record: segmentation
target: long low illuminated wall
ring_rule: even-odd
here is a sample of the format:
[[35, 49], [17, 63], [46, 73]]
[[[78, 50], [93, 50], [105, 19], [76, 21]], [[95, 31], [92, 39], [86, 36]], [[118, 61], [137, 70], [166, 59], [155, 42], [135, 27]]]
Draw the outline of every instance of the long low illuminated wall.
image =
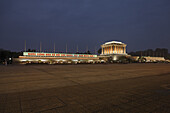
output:
[[66, 57], [79, 58], [97, 58], [97, 55], [85, 54], [74, 54], [60, 53], [50, 53], [36, 52], [23, 52], [23, 56], [28, 57], [63, 57], [61, 58], [65, 57], [68, 58]]
[[49, 63], [54, 64], [52, 63], [67, 62], [71, 62], [69, 61], [77, 63], [78, 62], [97, 62], [99, 59], [100, 58], [96, 55], [86, 54], [75, 54], [59, 53], [51, 53], [35, 52], [23, 52], [23, 56], [19, 56], [19, 58], [12, 59], [15, 61], [13, 62], [20, 63]]
[[83, 60], [87, 60], [85, 59], [90, 60], [88, 59], [96, 60], [100, 58], [96, 57], [38, 57], [24, 56], [19, 56], [19, 59], [71, 59], [69, 60], [73, 59], [77, 59], [80, 60], [78, 59]]

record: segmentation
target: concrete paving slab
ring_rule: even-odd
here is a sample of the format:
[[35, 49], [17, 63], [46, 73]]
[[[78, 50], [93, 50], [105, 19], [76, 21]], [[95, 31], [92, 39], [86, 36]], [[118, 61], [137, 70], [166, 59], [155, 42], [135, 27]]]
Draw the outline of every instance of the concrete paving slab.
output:
[[170, 110], [170, 93], [169, 89], [170, 79], [170, 64], [124, 64], [126, 65], [118, 64], [110, 64], [108, 65], [30, 65], [16, 66], [12, 65], [6, 66], [0, 66], [0, 113], [67, 113], [117, 113], [121, 112], [126, 113], [144, 113], [149, 112], [160, 113], [168, 113]]

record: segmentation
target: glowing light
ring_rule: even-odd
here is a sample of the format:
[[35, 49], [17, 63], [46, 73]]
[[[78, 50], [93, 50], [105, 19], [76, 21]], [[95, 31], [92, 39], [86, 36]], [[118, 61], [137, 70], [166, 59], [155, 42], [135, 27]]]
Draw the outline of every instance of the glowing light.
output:
[[32, 52], [23, 52], [24, 57], [25, 56], [32, 57], [32, 56], [37, 57], [41, 56], [42, 57], [61, 57], [59, 56], [64, 57], [85, 57], [90, 58], [88, 57], [92, 58], [96, 58], [98, 56], [96, 55], [82, 54], [73, 54], [59, 53], [46, 53]]

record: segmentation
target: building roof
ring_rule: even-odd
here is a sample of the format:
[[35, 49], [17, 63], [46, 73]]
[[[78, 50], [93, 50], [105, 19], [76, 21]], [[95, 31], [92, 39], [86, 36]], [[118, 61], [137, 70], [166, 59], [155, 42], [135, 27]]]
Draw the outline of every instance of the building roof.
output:
[[102, 45], [106, 45], [115, 44], [120, 44], [120, 45], [124, 44], [124, 43], [117, 41], [109, 41], [111, 42], [107, 42]]

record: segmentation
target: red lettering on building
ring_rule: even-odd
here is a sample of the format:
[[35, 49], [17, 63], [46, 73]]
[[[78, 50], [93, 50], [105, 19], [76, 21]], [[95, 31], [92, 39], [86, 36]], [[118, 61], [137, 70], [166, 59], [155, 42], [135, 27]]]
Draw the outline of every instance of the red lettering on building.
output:
[[67, 54], [68, 58], [70, 56], [74, 56], [72, 55]]
[[30, 55], [33, 56], [31, 55], [36, 56], [36, 53], [28, 53], [28, 55]]
[[42, 57], [47, 56], [49, 57], [52, 56], [50, 57], [54, 56], [52, 57], [56, 56], [69, 57], [85, 57], [87, 58], [92, 57], [90, 58], [95, 57], [96, 57], [96, 55], [92, 55], [82, 54], [61, 54], [63, 53], [60, 54], [56, 53], [58, 54], [54, 53], [34, 53], [30, 52], [30, 54], [28, 51], [27, 55], [30, 56], [44, 56]]
[[65, 56], [65, 54], [61, 54], [61, 56]]
[[51, 56], [51, 54], [46, 54], [46, 56]]
[[60, 56], [60, 54], [56, 54], [56, 56]]
[[38, 53], [37, 52], [37, 56], [44, 56], [46, 54]]
[[89, 55], [84, 55], [84, 57], [89, 57]]

